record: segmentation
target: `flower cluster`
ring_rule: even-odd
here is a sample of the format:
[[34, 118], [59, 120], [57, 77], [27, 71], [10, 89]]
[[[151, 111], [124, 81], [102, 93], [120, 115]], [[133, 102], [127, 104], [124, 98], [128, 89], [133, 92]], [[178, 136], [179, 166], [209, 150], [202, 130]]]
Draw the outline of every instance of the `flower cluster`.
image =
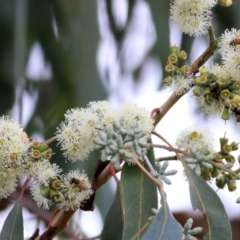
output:
[[147, 139], [148, 141], [149, 132], [139, 129], [138, 125], [136, 120], [133, 121], [127, 124], [123, 116], [118, 123], [116, 120], [113, 124], [113, 129], [107, 129], [106, 133], [101, 131], [99, 137], [94, 140], [95, 145], [96, 143], [95, 149], [101, 150], [101, 160], [104, 161], [109, 158], [114, 165], [116, 170], [120, 168], [121, 161], [125, 161], [130, 164], [135, 164], [132, 160], [133, 157], [137, 157], [139, 160], [143, 160], [142, 154], [145, 153], [148, 146]]
[[9, 117], [4, 116], [0, 118], [0, 200], [3, 196], [5, 198], [12, 192], [16, 189], [18, 177], [24, 176], [24, 171], [23, 164], [27, 155], [30, 144], [28, 137], [19, 124]]
[[230, 143], [226, 137], [220, 138], [220, 151], [215, 151], [213, 147], [213, 140], [212, 135], [210, 131], [206, 129], [197, 129], [195, 125], [192, 128], [182, 131], [179, 135], [177, 139], [176, 144], [179, 148], [185, 150], [186, 154], [182, 156], [186, 163], [194, 170], [197, 175], [202, 177], [205, 181], [209, 181], [213, 178], [217, 178], [216, 179], [215, 183], [218, 188], [223, 188], [227, 185], [229, 191], [234, 191], [236, 188], [236, 180], [240, 180], [240, 168], [235, 170], [231, 169], [236, 160], [234, 156], [231, 152], [238, 150], [238, 144], [234, 141]]
[[230, 112], [234, 114], [236, 117], [237, 122], [240, 121], [240, 117], [238, 120], [238, 114], [239, 116], [238, 109], [239, 109], [238, 105], [240, 102], [240, 81], [231, 77], [228, 72], [223, 65], [213, 64], [210, 69], [206, 68], [207, 67], [202, 67], [200, 71], [200, 76], [196, 77], [194, 83], [195, 87], [193, 91], [194, 96], [196, 96], [199, 107], [205, 114], [215, 116], [220, 116], [224, 120], [228, 120], [230, 117]]
[[198, 234], [202, 232], [203, 228], [199, 227], [194, 227], [196, 228], [191, 229], [193, 223], [193, 219], [191, 218], [189, 218], [185, 224], [183, 230], [183, 235], [182, 239], [185, 240], [197, 240], [197, 238], [191, 235], [193, 235]]
[[190, 72], [190, 67], [186, 65], [179, 67], [177, 65], [180, 59], [181, 60], [186, 60], [187, 58], [187, 53], [184, 51], [180, 51], [178, 47], [173, 45], [170, 49], [170, 55], [169, 55], [167, 63], [165, 67], [166, 72], [170, 75], [163, 80], [164, 85], [167, 86], [171, 86], [171, 88], [177, 95], [181, 95], [187, 92], [190, 88], [192, 84], [193, 80], [193, 76]]
[[191, 36], [197, 36], [206, 34], [209, 27], [210, 27], [211, 23], [211, 8], [217, 4], [217, 0], [177, 0], [171, 1], [170, 10], [170, 18], [181, 30], [183, 32], [190, 35]]
[[120, 122], [124, 115], [125, 126], [128, 127], [132, 124], [133, 120], [137, 124], [138, 128], [149, 133], [153, 130], [153, 120], [149, 117], [149, 113], [146, 109], [138, 107], [135, 103], [126, 103], [122, 105], [117, 108], [115, 108], [105, 101], [100, 101], [98, 102], [91, 102], [87, 108], [76, 109], [72, 109], [68, 111], [65, 115], [65, 121], [61, 123], [61, 124], [57, 131], [57, 138], [66, 158], [72, 161], [83, 160], [87, 158], [90, 152], [94, 150], [96, 144], [94, 140], [99, 137], [102, 133], [100, 132], [107, 132], [107, 130], [113, 130], [113, 123]]
[[78, 209], [82, 205], [83, 201], [89, 198], [93, 193], [91, 183], [88, 179], [87, 175], [85, 173], [78, 170], [74, 170], [69, 172], [68, 174], [60, 175], [54, 177], [50, 177], [46, 183], [39, 181], [33, 182], [30, 187], [31, 194], [32, 194], [34, 199], [39, 207], [43, 207], [44, 209], [48, 209], [55, 201], [57, 203], [59, 208], [65, 211], [72, 211]]

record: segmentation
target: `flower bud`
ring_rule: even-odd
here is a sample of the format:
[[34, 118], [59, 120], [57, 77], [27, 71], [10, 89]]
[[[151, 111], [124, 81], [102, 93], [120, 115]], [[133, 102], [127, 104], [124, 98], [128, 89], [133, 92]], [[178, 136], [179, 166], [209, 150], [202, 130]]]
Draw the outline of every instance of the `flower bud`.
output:
[[230, 192], [235, 191], [237, 187], [236, 185], [236, 181], [234, 180], [229, 180], [227, 183], [228, 189]]
[[216, 182], [215, 183], [218, 188], [223, 189], [224, 188], [226, 184], [226, 180], [227, 180], [225, 175], [220, 175], [216, 178]]
[[232, 0], [218, 0], [218, 4], [222, 6], [227, 7], [231, 5], [232, 5]]
[[230, 116], [229, 115], [229, 110], [226, 108], [225, 107], [222, 113], [221, 117], [224, 121], [229, 120]]
[[222, 155], [219, 153], [215, 153], [214, 157], [216, 158], [214, 158], [216, 162], [221, 163], [222, 163]]
[[51, 183], [51, 187], [56, 190], [60, 189], [61, 187], [62, 182], [58, 179], [56, 179]]
[[165, 66], [165, 71], [169, 73], [174, 73], [176, 70], [176, 68], [173, 64], [169, 63]]
[[176, 64], [178, 60], [178, 58], [176, 54], [170, 54], [168, 57], [168, 62], [172, 64]]
[[180, 51], [178, 55], [179, 59], [184, 60], [188, 59], [187, 58], [187, 53], [183, 50], [181, 51]]
[[199, 86], [196, 86], [193, 90], [193, 92], [194, 96], [198, 97], [201, 96], [202, 92], [203, 92], [203, 88]]
[[34, 149], [31, 154], [31, 156], [35, 159], [37, 159], [41, 157], [41, 154], [39, 150], [35, 149]]
[[163, 84], [166, 86], [171, 86], [172, 82], [172, 78], [171, 77], [167, 77], [163, 80]]
[[176, 54], [177, 56], [179, 52], [179, 48], [178, 47], [174, 45], [175, 46], [171, 46], [170, 49], [171, 54]]
[[212, 173], [211, 171], [211, 176], [214, 178], [218, 176], [220, 173], [220, 172], [217, 168], [213, 168]]
[[220, 96], [221, 98], [225, 100], [229, 98], [230, 96], [230, 91], [227, 89], [225, 89], [221, 91]]

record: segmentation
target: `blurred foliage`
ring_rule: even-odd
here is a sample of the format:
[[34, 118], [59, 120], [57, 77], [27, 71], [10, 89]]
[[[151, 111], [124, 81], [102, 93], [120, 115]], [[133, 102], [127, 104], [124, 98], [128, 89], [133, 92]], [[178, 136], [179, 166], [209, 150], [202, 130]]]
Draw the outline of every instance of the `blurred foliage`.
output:
[[[26, 126], [26, 131], [30, 136], [35, 133], [41, 133], [45, 139], [53, 136], [56, 128], [63, 119], [65, 111], [74, 107], [84, 107], [90, 101], [107, 99], [106, 93], [100, 79], [96, 63], [96, 53], [100, 39], [97, 15], [98, 0], [74, 0], [70, 1], [62, 0], [9, 0], [0, 2], [0, 114], [10, 114], [14, 104], [19, 104], [21, 111], [29, 106], [22, 105], [22, 99], [24, 92], [28, 92], [31, 96], [34, 91], [38, 92], [36, 106]], [[170, 42], [170, 29], [168, 20], [169, 12], [169, 1], [146, 0], [149, 5], [157, 34], [157, 40], [150, 53], [159, 58], [164, 69], [169, 50]], [[35, 43], [39, 43], [44, 53], [45, 61], [51, 63], [52, 76], [49, 82], [41, 79], [30, 79], [26, 74], [26, 68], [31, 50]], [[218, 5], [214, 10], [213, 23], [218, 22], [218, 28], [215, 29], [217, 37], [227, 28], [240, 28], [240, 21], [238, 17], [238, 12], [240, 8], [240, 1], [234, 1], [233, 5], [227, 9]], [[125, 28], [119, 28], [115, 21], [111, 0], [102, 0], [106, 3], [109, 25], [118, 47], [120, 47], [125, 36], [125, 32], [137, 0], [127, 0], [128, 4], [127, 22]], [[56, 156], [55, 158], [59, 165], [64, 166], [64, 171], [76, 167], [84, 169], [88, 172], [93, 173], [93, 167], [97, 160], [94, 154], [85, 163], [66, 164], [58, 149], [53, 146]], [[98, 194], [96, 198], [96, 204], [100, 206], [104, 217], [114, 196], [107, 185]], [[194, 39], [183, 34], [181, 48], [190, 51]], [[161, 78], [158, 85], [161, 86]], [[135, 84], [138, 84], [137, 78]]]

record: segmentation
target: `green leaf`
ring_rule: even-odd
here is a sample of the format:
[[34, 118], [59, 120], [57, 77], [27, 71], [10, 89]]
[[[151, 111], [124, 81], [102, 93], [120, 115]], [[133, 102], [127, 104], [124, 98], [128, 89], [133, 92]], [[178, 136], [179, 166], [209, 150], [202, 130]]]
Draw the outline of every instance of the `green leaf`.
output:
[[203, 238], [206, 240], [232, 240], [232, 235], [229, 220], [223, 205], [221, 201], [216, 193], [201, 177], [197, 176], [191, 168], [187, 166], [184, 166], [189, 180], [189, 187], [190, 195], [192, 206], [194, 210], [199, 209], [204, 215], [207, 221], [208, 225], [208, 234]]
[[123, 221], [123, 217], [121, 203], [121, 197], [120, 188], [117, 188], [116, 194], [113, 202], [106, 217], [101, 237], [102, 240], [112, 240], [112, 239], [116, 240], [120, 240], [122, 239]]
[[170, 240], [168, 239], [180, 240], [182, 239], [183, 231], [181, 226], [180, 225], [174, 218], [169, 210], [169, 208], [166, 202], [165, 202], [163, 206], [160, 209], [157, 215], [146, 231], [141, 239], [142, 240], [150, 240], [148, 239], [155, 240]]
[[8, 215], [4, 223], [1, 233], [0, 239], [7, 240], [22, 240], [24, 239], [23, 230], [23, 222], [22, 209], [22, 205], [21, 200], [18, 200], [15, 204], [13, 208]]
[[[122, 239], [127, 240], [131, 239], [141, 228], [147, 221], [148, 217], [152, 216], [151, 208], [157, 208], [157, 193], [155, 184], [145, 175], [142, 170], [140, 170], [138, 166], [128, 166], [126, 163], [123, 167], [121, 177], [121, 186], [123, 201], [123, 205], [125, 213], [124, 216], [124, 225]], [[136, 239], [140, 239], [139, 235]]]

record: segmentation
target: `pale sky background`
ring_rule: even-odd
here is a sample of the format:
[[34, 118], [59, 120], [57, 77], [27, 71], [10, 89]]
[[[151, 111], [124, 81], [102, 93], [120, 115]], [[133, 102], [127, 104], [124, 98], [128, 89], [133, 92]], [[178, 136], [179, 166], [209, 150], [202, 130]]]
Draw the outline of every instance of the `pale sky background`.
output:
[[[146, 107], [150, 112], [153, 108], [158, 107], [170, 96], [171, 92], [169, 89], [158, 91], [159, 79], [162, 79], [162, 71], [159, 60], [155, 57], [148, 57], [140, 74], [140, 83], [136, 86], [130, 73], [137, 66], [141, 63], [156, 40], [156, 32], [151, 18], [151, 14], [148, 6], [144, 1], [140, 1], [133, 14], [133, 19], [129, 26], [127, 39], [124, 43], [120, 55], [123, 60], [122, 66], [125, 70], [125, 74], [121, 74], [119, 61], [116, 50], [116, 43], [108, 28], [107, 23], [106, 14], [104, 10], [104, 2], [99, 0], [98, 19], [99, 17], [101, 41], [100, 41], [96, 59], [103, 84], [109, 95], [108, 100], [116, 105], [123, 102], [130, 101], [136, 102], [140, 105]], [[175, 144], [176, 134], [180, 129], [185, 128], [194, 124], [204, 125], [208, 125], [216, 138], [216, 147], [218, 147], [218, 139], [227, 131], [227, 137], [232, 141], [240, 142], [239, 131], [233, 121], [229, 121], [225, 124], [221, 119], [208, 119], [207, 122], [203, 120], [203, 115], [194, 115], [195, 107], [195, 98], [191, 96], [191, 91], [176, 104], [164, 118], [159, 125], [156, 130], [169, 141], [173, 144]], [[182, 168], [180, 162], [170, 162], [168, 169], [176, 169], [179, 171], [177, 175], [170, 177], [172, 185], [164, 185], [171, 211], [192, 211], [188, 190], [188, 184], [184, 178]], [[40, 44], [36, 42], [32, 47], [26, 71], [26, 75], [34, 79], [41, 79], [48, 82], [52, 75], [51, 65], [44, 60], [44, 55]], [[92, 212], [83, 212], [75, 214], [75, 218], [79, 219], [80, 213], [80, 223], [81, 227], [90, 237], [98, 235], [101, 231], [101, 225], [96, 223], [96, 218], [101, 219], [97, 208]], [[240, 190], [231, 193], [226, 189], [217, 191], [230, 217], [239, 217], [239, 206], [235, 202], [240, 195]], [[23, 126], [27, 124], [33, 112], [38, 94], [37, 91], [30, 96], [25, 91], [23, 106], [28, 106], [23, 109]], [[117, 18], [120, 25], [124, 25], [126, 21], [126, 0], [113, 1]], [[207, 43], [201, 38], [197, 38], [193, 46], [193, 50], [189, 57], [191, 62], [205, 50]], [[181, 42], [180, 31], [171, 23], [171, 44], [179, 45]], [[25, 221], [25, 237], [30, 236], [37, 225], [34, 221]], [[110, 74], [110, 80], [108, 84], [104, 78], [104, 69], [111, 69]], [[167, 151], [158, 149], [156, 152], [156, 157], [170, 155]], [[29, 220], [34, 219], [26, 210], [24, 214]], [[13, 115], [18, 112], [18, 104], [16, 103], [13, 111]], [[40, 231], [45, 230], [43, 225]], [[37, 136], [40, 141], [42, 136]], [[113, 187], [116, 182], [112, 181]], [[10, 208], [5, 211], [6, 215]], [[157, 138], [153, 138], [154, 142]], [[214, 190], [216, 188], [213, 183]]]

